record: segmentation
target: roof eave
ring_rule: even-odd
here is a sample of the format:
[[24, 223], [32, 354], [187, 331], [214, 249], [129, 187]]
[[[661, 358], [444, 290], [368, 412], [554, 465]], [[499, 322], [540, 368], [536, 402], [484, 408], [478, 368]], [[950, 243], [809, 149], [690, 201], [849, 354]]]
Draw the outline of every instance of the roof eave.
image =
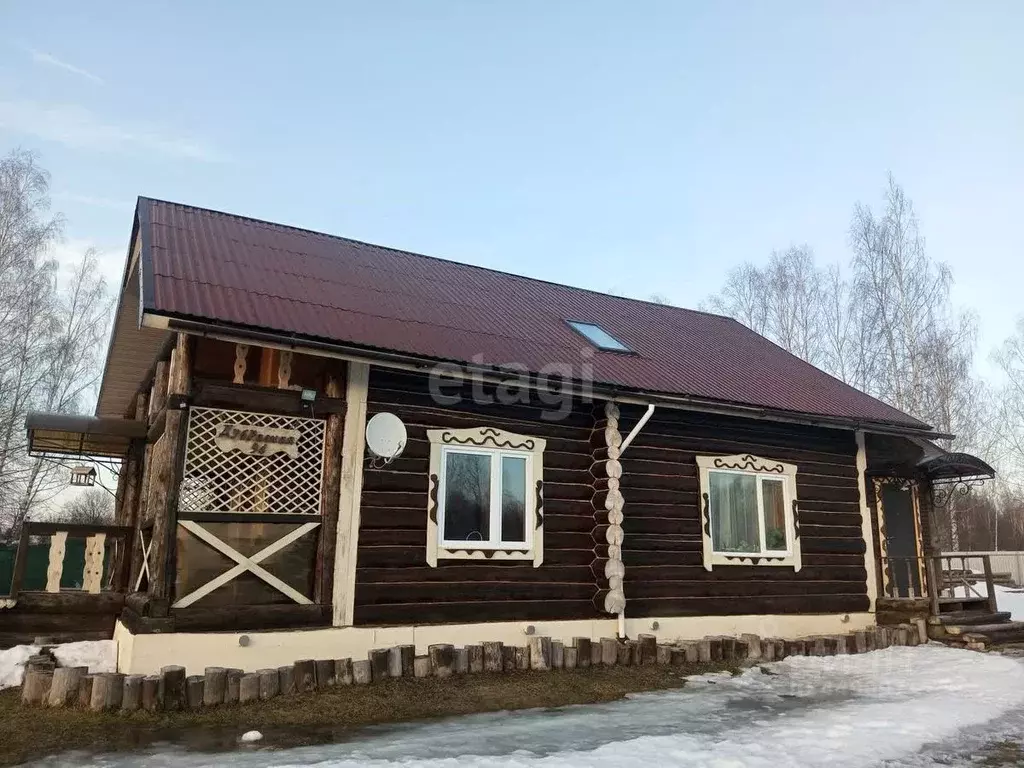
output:
[[[179, 315], [173, 313], [145, 311], [141, 322], [145, 326], [219, 338], [229, 341], [260, 340], [272, 346], [332, 354], [336, 356], [421, 370], [441, 362], [454, 362], [471, 372], [495, 376], [509, 373], [498, 366], [475, 366], [469, 363], [415, 355], [353, 344], [319, 339]], [[952, 439], [952, 435], [938, 433], [928, 425], [917, 426], [895, 422], [877, 421], [774, 409], [761, 406], [708, 399], [696, 396], [637, 389], [620, 385], [600, 384], [593, 387], [594, 394], [603, 399], [633, 399], [638, 402], [677, 406], [751, 418], [762, 418], [896, 435], [921, 437], [929, 439]]]

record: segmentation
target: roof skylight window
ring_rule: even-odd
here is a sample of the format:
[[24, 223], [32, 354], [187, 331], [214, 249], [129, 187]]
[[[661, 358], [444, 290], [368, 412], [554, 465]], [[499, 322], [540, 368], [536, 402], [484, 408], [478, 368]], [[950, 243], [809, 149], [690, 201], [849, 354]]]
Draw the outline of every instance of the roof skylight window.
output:
[[591, 323], [572, 321], [567, 322], [572, 328], [583, 336], [596, 347], [603, 350], [622, 352], [631, 352], [629, 348], [598, 325]]

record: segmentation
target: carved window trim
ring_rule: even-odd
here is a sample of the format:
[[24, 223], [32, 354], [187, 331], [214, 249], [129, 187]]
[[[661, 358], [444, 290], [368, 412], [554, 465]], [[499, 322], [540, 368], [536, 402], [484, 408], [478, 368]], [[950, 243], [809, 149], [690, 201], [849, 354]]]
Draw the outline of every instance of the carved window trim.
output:
[[[801, 555], [798, 502], [796, 483], [797, 465], [748, 454], [735, 454], [724, 456], [697, 456], [696, 461], [699, 468], [701, 529], [704, 567], [710, 572], [715, 565], [754, 565], [791, 567], [798, 572], [801, 567]], [[711, 472], [723, 472], [779, 479], [783, 480], [784, 506], [789, 549], [786, 553], [767, 551], [747, 553], [714, 552], [711, 530], [710, 489], [710, 476]]]
[[[427, 507], [427, 564], [435, 568], [439, 559], [458, 559], [529, 560], [536, 568], [543, 562], [543, 455], [546, 445], [545, 439], [508, 432], [490, 427], [426, 430], [430, 446], [429, 483]], [[511, 546], [504, 544], [498, 547], [486, 542], [470, 542], [457, 546], [442, 542], [439, 517], [444, 456], [446, 449], [460, 449], [496, 455], [521, 454], [528, 460], [527, 480], [533, 491], [528, 487], [525, 515], [527, 523], [527, 541], [521, 545]]]

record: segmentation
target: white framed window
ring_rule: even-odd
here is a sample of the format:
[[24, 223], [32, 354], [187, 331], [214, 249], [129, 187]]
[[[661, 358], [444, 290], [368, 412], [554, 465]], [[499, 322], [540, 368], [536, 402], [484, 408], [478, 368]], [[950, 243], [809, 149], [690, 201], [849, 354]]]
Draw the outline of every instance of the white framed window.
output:
[[431, 445], [427, 532], [427, 562], [435, 567], [438, 559], [525, 559], [540, 565], [543, 557], [543, 460], [545, 440], [485, 427], [465, 430], [427, 430]]
[[700, 479], [700, 497], [704, 567], [710, 571], [714, 565], [772, 565], [789, 566], [798, 571], [801, 566], [796, 479], [796, 465], [745, 454], [727, 456], [697, 456]]

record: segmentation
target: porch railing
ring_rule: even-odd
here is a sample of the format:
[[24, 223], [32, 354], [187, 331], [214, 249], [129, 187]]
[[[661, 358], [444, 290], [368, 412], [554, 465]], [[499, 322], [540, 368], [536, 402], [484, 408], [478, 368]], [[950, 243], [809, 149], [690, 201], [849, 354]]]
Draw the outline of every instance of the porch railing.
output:
[[85, 538], [84, 560], [80, 582], [80, 589], [74, 591], [89, 594], [126, 591], [131, 561], [129, 546], [133, 529], [126, 526], [69, 524], [54, 522], [26, 522], [22, 525], [9, 593], [5, 598], [13, 604], [23, 589], [33, 538], [48, 537], [48, 560], [44, 592], [55, 593], [69, 590], [61, 586], [64, 570], [67, 538]]
[[[881, 557], [883, 596], [893, 599], [908, 599], [929, 598], [932, 615], [939, 615], [942, 598], [986, 598], [990, 612], [996, 612], [997, 602], [994, 576], [990, 556], [973, 553], [969, 555], [942, 555], [923, 557]], [[974, 569], [980, 565], [980, 574]]]

